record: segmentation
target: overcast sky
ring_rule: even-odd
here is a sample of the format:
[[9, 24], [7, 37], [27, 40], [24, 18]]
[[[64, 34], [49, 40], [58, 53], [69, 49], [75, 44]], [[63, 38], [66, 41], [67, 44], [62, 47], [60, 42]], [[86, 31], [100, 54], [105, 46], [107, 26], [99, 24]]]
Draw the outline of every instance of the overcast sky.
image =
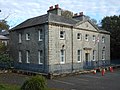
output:
[[120, 0], [0, 0], [0, 8], [1, 12], [0, 13], [0, 19], [2, 19], [8, 16], [9, 15], [9, 17], [7, 19], [7, 20], [11, 27], [13, 27], [17, 25], [27, 19], [33, 17], [39, 16], [47, 13], [47, 10], [50, 8], [48, 7], [54, 5], [59, 4], [59, 7], [63, 9], [72, 11], [73, 13], [77, 13], [82, 12], [86, 15], [97, 20], [99, 22], [103, 17], [107, 16], [116, 15], [120, 15]]

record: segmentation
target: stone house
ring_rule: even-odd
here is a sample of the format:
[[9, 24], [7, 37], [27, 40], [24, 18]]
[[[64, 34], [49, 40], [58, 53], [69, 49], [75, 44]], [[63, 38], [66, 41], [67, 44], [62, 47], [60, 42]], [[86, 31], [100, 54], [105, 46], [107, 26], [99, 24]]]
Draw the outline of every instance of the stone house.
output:
[[47, 14], [32, 18], [29, 19], [20, 24], [12, 29], [11, 28], [10, 35], [10, 55], [15, 61], [14, 67], [17, 69], [30, 71], [44, 73], [48, 74], [49, 73], [61, 73], [77, 71], [83, 70], [87, 68], [103, 66], [104, 65], [109, 65], [110, 63], [110, 33], [104, 30], [101, 30], [83, 15], [83, 13], [80, 13], [80, 15], [76, 15], [71, 18], [67, 18], [61, 15], [63, 10], [57, 5], [56, 4], [54, 9], [52, 5], [47, 12]]

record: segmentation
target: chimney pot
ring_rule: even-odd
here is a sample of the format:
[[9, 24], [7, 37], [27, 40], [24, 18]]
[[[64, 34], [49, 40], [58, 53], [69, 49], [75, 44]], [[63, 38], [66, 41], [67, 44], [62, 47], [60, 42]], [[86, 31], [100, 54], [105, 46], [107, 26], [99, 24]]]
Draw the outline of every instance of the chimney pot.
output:
[[79, 14], [75, 13], [74, 16], [77, 16]]
[[52, 10], [53, 8], [53, 6], [51, 6], [50, 5], [49, 10]]
[[83, 12], [80, 12], [79, 15], [82, 16], [83, 16]]
[[58, 3], [56, 6], [55, 4], [55, 8], [58, 9], [59, 7]]

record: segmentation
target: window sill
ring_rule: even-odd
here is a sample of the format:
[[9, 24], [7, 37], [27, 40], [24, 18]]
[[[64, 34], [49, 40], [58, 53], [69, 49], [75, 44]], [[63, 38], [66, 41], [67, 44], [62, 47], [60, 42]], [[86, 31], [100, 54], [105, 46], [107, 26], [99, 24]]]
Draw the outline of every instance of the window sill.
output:
[[28, 65], [30, 62], [27, 62]]
[[37, 64], [42, 65], [44, 63], [39, 63]]
[[39, 40], [37, 41], [44, 41], [41, 39]]
[[60, 64], [65, 64], [65, 62], [60, 62]]
[[81, 63], [81, 61], [76, 61], [79, 63]]

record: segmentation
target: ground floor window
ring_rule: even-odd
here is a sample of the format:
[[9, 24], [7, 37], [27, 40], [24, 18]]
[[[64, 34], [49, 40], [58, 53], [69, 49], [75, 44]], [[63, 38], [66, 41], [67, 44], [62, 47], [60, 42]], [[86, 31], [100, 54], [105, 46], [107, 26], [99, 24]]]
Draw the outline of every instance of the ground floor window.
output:
[[96, 59], [96, 50], [93, 50], [93, 61], [97, 60]]
[[65, 63], [65, 50], [61, 49], [63, 50], [60, 50], [60, 63], [63, 64]]
[[40, 50], [38, 52], [38, 63], [41, 64], [42, 64], [42, 60], [43, 52], [44, 51]]
[[105, 60], [105, 50], [102, 50], [102, 60]]
[[20, 50], [19, 53], [19, 62], [22, 62], [22, 54]]
[[81, 52], [83, 51], [79, 50], [77, 52], [77, 58], [78, 56], [77, 61], [80, 62], [81, 62], [81, 61], [82, 57], [81, 59], [82, 53]]
[[30, 60], [29, 56], [30, 58], [30, 51], [28, 49], [26, 52], [26, 62], [29, 63], [30, 63], [29, 58]]

